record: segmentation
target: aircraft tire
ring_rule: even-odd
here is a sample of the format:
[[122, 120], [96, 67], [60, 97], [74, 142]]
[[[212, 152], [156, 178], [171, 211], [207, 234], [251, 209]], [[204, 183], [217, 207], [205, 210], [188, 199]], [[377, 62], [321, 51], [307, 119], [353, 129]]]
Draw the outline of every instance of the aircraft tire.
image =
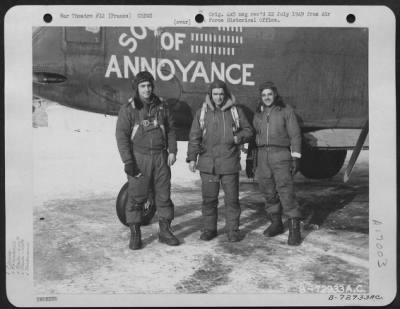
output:
[[330, 178], [334, 176], [339, 172], [343, 165], [347, 154], [347, 150], [320, 150], [307, 146], [303, 146], [302, 157], [300, 163], [300, 171], [303, 176], [307, 178], [314, 179], [319, 179]]
[[[125, 211], [128, 199], [128, 181], [122, 187], [117, 197], [116, 206], [116, 210], [118, 218], [123, 225], [128, 226], [126, 222], [126, 215]], [[149, 192], [148, 202], [143, 210], [142, 221], [142, 225], [148, 225], [151, 221], [155, 214], [156, 210], [156, 206], [154, 202], [153, 192]]]

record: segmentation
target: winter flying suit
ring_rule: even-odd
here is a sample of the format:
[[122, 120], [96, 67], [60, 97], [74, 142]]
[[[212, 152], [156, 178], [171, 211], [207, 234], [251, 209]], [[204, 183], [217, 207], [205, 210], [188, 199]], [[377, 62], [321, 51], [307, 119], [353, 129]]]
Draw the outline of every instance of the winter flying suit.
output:
[[[217, 231], [217, 211], [219, 190], [221, 184], [225, 194], [224, 198], [226, 207], [226, 224], [228, 231], [234, 231], [238, 230], [239, 224], [239, 219], [241, 211], [238, 197], [239, 185], [240, 157], [240, 144], [248, 142], [253, 135], [253, 131], [247, 119], [242, 110], [239, 106], [235, 105], [240, 125], [240, 129], [236, 131], [236, 124], [232, 114], [231, 107], [235, 104], [233, 99], [228, 99], [220, 109], [213, 103], [207, 95], [202, 108], [196, 112], [190, 132], [187, 158], [187, 162], [193, 161], [197, 163], [197, 168], [200, 172], [202, 183], [202, 214], [204, 230], [213, 231]], [[238, 145], [234, 141], [234, 130], [238, 140]]]
[[142, 176], [137, 178], [128, 175], [128, 202], [126, 210], [126, 218], [127, 224], [141, 223], [142, 210], [147, 199], [150, 186], [154, 187], [155, 202], [159, 219], [163, 219], [172, 220], [174, 216], [173, 206], [170, 201], [171, 173], [170, 168], [167, 163], [168, 153], [172, 153], [176, 154], [177, 150], [176, 136], [173, 119], [166, 104], [160, 100], [157, 96], [153, 95], [151, 103], [149, 104], [142, 103], [138, 97], [133, 98], [126, 104], [121, 107], [117, 122], [116, 133], [117, 143], [121, 158], [124, 163], [134, 162], [142, 174]]
[[288, 105], [282, 103], [271, 107], [261, 106], [254, 116], [253, 122], [253, 126], [256, 132], [257, 155], [255, 176], [258, 180], [260, 189], [265, 198], [267, 212], [271, 215], [275, 215], [284, 213], [290, 218], [300, 218], [299, 206], [296, 200], [294, 191], [293, 178], [290, 171], [291, 167], [292, 156], [300, 155], [301, 151], [301, 131], [294, 110]]

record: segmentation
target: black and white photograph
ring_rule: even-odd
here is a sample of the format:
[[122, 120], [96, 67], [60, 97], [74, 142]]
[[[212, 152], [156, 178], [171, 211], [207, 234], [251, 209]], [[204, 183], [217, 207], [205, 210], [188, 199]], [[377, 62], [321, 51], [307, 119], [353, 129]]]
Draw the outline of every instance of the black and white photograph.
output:
[[[7, 32], [12, 25], [6, 21], [6, 64], [6, 134], [7, 288], [10, 300], [15, 304], [70, 306], [103, 305], [127, 306], [189, 304], [198, 299], [205, 305], [295, 305], [303, 298], [304, 304], [335, 305], [383, 305], [393, 301], [395, 286], [395, 150], [394, 39], [383, 41], [377, 33], [382, 29], [394, 32], [394, 16], [385, 8], [375, 8], [377, 15], [388, 17], [381, 24], [374, 19], [365, 20], [369, 11], [364, 7], [353, 11], [345, 8], [263, 6], [251, 8], [210, 7], [173, 9], [166, 7], [66, 7], [57, 8], [36, 7], [37, 17], [27, 21], [21, 31], [27, 40], [22, 47]], [[13, 68], [17, 47], [27, 60]], [[22, 18], [26, 9], [19, 8], [11, 13]], [[22, 72], [22, 84], [13, 78]], [[22, 288], [30, 292], [25, 303]], [[12, 100], [19, 100], [20, 113]]]

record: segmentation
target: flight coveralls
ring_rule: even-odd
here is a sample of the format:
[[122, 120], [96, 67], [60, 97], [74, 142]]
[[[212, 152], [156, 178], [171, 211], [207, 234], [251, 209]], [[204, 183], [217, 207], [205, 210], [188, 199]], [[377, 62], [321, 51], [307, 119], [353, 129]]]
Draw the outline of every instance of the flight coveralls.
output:
[[228, 231], [237, 231], [239, 227], [239, 219], [241, 212], [239, 201], [239, 172], [241, 168], [240, 163], [240, 144], [248, 142], [253, 135], [253, 131], [248, 121], [240, 107], [236, 105], [240, 123], [240, 129], [236, 134], [238, 138], [238, 144], [234, 144], [234, 134], [233, 130], [234, 122], [230, 109], [232, 102], [228, 100], [221, 109], [217, 108], [207, 97], [205, 104], [209, 105], [204, 117], [204, 127], [202, 128], [200, 122], [201, 109], [197, 111], [194, 118], [189, 136], [189, 141], [187, 158], [187, 162], [193, 161], [197, 163], [197, 168], [200, 172], [202, 183], [202, 209], [203, 227], [205, 231], [217, 231], [217, 224], [218, 214], [217, 210], [219, 189], [221, 184], [225, 194], [224, 199], [226, 208], [225, 212], [226, 220], [226, 226]]
[[171, 177], [171, 172], [167, 162], [168, 157], [168, 153], [177, 153], [177, 146], [174, 122], [166, 104], [161, 101], [157, 96], [153, 96], [151, 104], [142, 103], [137, 96], [127, 104], [123, 105], [120, 110], [117, 122], [116, 133], [117, 143], [121, 158], [124, 163], [136, 162], [136, 165], [142, 174], [139, 178], [133, 177], [128, 175], [128, 200], [126, 210], [126, 221], [128, 225], [141, 223], [142, 212], [144, 205], [148, 198], [148, 191], [151, 186], [154, 188], [155, 202], [159, 219], [173, 220], [174, 216], [174, 212], [173, 205], [170, 201]]
[[291, 171], [292, 153], [301, 153], [301, 131], [294, 111], [290, 106], [286, 105], [273, 105], [271, 109], [263, 108], [255, 114], [253, 121], [253, 126], [256, 132], [257, 155], [255, 176], [258, 180], [259, 184], [259, 188], [265, 199], [266, 209], [267, 213], [271, 215], [276, 215], [284, 213], [290, 218], [299, 218], [301, 215], [298, 203], [295, 196], [293, 178]]

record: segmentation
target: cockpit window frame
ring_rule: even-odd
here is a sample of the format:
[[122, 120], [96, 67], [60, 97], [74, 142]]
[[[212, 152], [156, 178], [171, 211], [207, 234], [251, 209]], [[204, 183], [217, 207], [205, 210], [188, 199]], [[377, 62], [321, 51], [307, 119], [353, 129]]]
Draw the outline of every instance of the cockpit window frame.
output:
[[[66, 54], [76, 54], [74, 53], [83, 54], [104, 54], [105, 31], [105, 27], [99, 27], [97, 34], [93, 30], [95, 29], [88, 29], [88, 27], [64, 27], [63, 30], [63, 49]], [[68, 38], [68, 31], [77, 31], [76, 33], [77, 39], [73, 40]], [[86, 34], [96, 35], [97, 40], [85, 40], [84, 37], [91, 37]]]
[[[65, 27], [64, 29], [63, 36], [64, 42], [68, 44], [101, 44], [102, 42], [102, 38], [103, 28], [101, 27], [96, 27], [99, 30], [96, 32], [94, 31], [94, 27]], [[84, 35], [86, 34], [90, 34], [93, 36], [95, 36], [95, 40], [91, 41], [83, 39], [85, 38], [90, 38], [90, 35], [86, 36]], [[73, 35], [77, 37], [75, 37], [71, 36]], [[72, 32], [72, 31], [76, 31], [77, 32]]]

